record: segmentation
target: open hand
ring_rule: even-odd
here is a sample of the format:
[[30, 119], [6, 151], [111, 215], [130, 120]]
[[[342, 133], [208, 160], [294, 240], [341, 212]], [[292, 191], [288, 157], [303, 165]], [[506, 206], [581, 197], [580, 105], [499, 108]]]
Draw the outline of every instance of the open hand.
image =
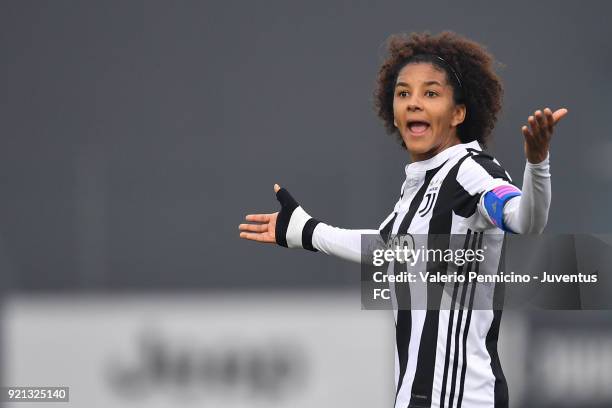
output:
[[525, 140], [525, 154], [529, 162], [534, 164], [539, 163], [546, 159], [548, 152], [553, 132], [554, 127], [569, 111], [564, 108], [558, 110], [553, 113], [550, 108], [545, 108], [543, 112], [539, 110], [535, 111], [534, 116], [529, 116], [528, 120], [529, 126], [523, 126], [521, 130]]
[[[265, 243], [276, 243], [275, 231], [278, 212], [267, 214], [250, 214], [246, 215], [245, 219], [256, 223], [239, 224], [240, 236], [242, 238]], [[276, 193], [280, 188], [279, 184], [274, 184], [274, 192]]]

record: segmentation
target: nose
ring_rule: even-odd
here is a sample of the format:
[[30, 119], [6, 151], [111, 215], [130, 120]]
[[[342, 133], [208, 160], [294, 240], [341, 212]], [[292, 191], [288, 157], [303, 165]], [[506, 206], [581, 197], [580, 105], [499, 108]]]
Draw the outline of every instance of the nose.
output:
[[420, 98], [414, 94], [413, 94], [407, 102], [407, 110], [412, 112], [422, 110], [422, 104]]

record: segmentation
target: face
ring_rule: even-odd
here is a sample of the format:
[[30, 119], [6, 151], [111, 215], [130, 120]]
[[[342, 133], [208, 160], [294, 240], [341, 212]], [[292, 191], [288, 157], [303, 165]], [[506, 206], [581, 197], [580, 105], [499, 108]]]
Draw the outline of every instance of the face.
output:
[[455, 105], [453, 98], [453, 87], [448, 83], [445, 72], [429, 63], [409, 63], [399, 72], [395, 87], [393, 104], [394, 116], [394, 122], [413, 160], [418, 161], [429, 159], [450, 146], [460, 143], [457, 133], [457, 126], [465, 120], [466, 109], [463, 104]]

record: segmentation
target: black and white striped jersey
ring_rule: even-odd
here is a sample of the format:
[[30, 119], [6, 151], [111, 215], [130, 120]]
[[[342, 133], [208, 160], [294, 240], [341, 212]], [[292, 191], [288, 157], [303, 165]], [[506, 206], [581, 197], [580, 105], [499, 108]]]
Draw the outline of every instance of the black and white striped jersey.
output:
[[[446, 273], [464, 273], [472, 266], [480, 274], [498, 274], [505, 232], [541, 232], [546, 222], [550, 200], [550, 185], [547, 159], [538, 165], [526, 164], [523, 192], [514, 185], [510, 177], [497, 160], [483, 151], [477, 141], [451, 146], [430, 159], [406, 165], [406, 177], [393, 210], [377, 229], [352, 230], [333, 227], [310, 217], [283, 188], [277, 195], [283, 206], [275, 232], [282, 246], [303, 248], [322, 252], [358, 262], [362, 260], [361, 235], [376, 234], [384, 246], [396, 235], [409, 234], [416, 236], [461, 236], [461, 242], [435, 242], [438, 247], [486, 248], [485, 259], [477, 264], [459, 266], [448, 262]], [[408, 297], [392, 288], [396, 329], [395, 362], [396, 408], [502, 408], [508, 406], [508, 390], [496, 349], [502, 311], [492, 306], [500, 304], [501, 285], [486, 285], [446, 283], [410, 286]], [[390, 262], [388, 274], [400, 272], [408, 266]], [[429, 267], [416, 262], [415, 269]]]
[[[396, 407], [420, 407], [463, 408], [505, 407], [508, 403], [507, 387], [497, 353], [497, 341], [501, 312], [493, 307], [496, 286], [448, 283], [443, 288], [429, 283], [418, 295], [411, 286], [412, 302], [420, 295], [421, 303], [410, 308], [400, 307], [394, 310], [396, 325]], [[454, 146], [425, 161], [412, 163], [406, 167], [406, 178], [400, 198], [391, 215], [379, 226], [383, 238], [407, 233], [413, 235], [465, 236], [464, 248], [480, 249], [487, 246], [486, 259], [478, 265], [481, 273], [496, 274], [499, 267], [504, 232], [487, 216], [484, 197], [486, 193], [498, 191], [518, 196], [520, 192], [496, 160], [482, 152], [477, 142]], [[449, 263], [448, 268], [457, 268], [457, 273], [462, 274], [462, 267]], [[481, 304], [477, 310], [472, 307], [477, 296]], [[490, 299], [491, 307], [482, 306], [483, 299]], [[391, 264], [390, 268], [396, 273], [399, 265]], [[416, 264], [415, 269], [428, 269]], [[398, 294], [393, 300], [399, 303]], [[496, 204], [503, 206], [503, 201]]]

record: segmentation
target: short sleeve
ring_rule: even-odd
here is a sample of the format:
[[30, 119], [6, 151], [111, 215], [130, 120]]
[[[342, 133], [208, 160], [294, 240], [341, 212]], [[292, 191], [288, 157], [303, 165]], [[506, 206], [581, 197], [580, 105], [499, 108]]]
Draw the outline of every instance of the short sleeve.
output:
[[465, 160], [458, 173], [457, 181], [465, 192], [472, 198], [473, 207], [471, 212], [468, 212], [470, 226], [476, 230], [481, 230], [493, 228], [499, 228], [508, 232], [513, 232], [504, 225], [503, 216], [503, 210], [506, 203], [511, 199], [521, 195], [520, 189], [513, 183], [510, 176], [496, 159], [485, 153], [478, 153]]

